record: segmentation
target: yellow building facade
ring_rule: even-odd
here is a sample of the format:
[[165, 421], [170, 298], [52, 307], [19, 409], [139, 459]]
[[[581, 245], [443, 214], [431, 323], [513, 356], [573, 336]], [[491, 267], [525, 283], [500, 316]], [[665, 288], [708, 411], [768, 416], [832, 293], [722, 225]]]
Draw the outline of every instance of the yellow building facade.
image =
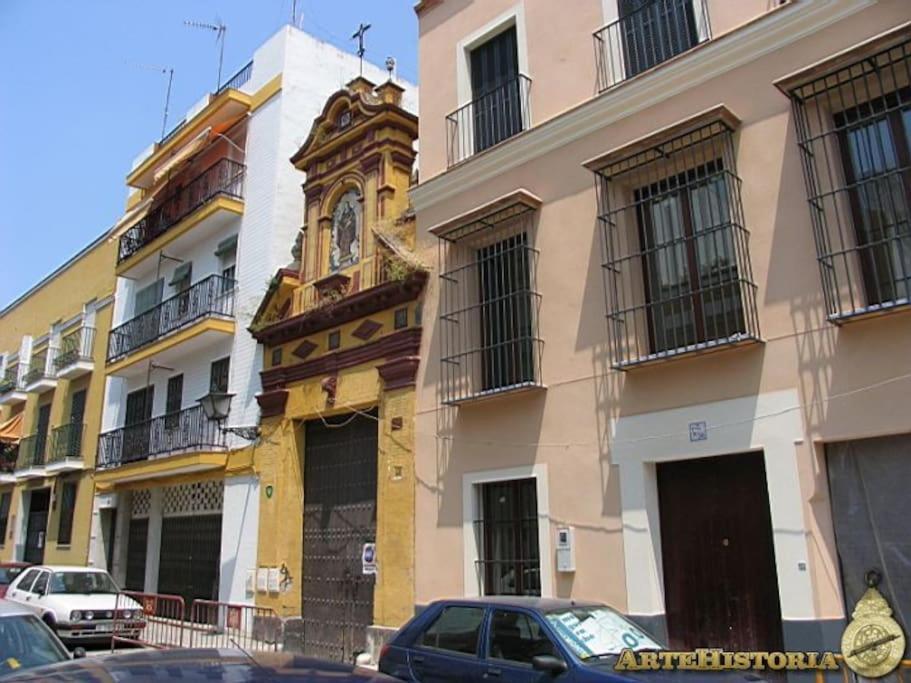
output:
[[262, 437], [255, 463], [261, 480], [259, 571], [279, 571], [281, 591], [257, 594], [257, 602], [289, 618], [285, 642], [309, 654], [348, 661], [360, 651], [376, 652], [386, 634], [406, 621], [414, 610], [414, 395], [421, 331], [421, 299], [428, 272], [414, 256], [415, 226], [408, 199], [418, 129], [417, 118], [402, 107], [403, 89], [390, 81], [377, 87], [360, 77], [330, 97], [292, 163], [307, 174], [305, 222], [295, 251], [296, 263], [277, 272], [250, 329], [265, 349], [260, 396]]
[[0, 360], [2, 367], [0, 391], [0, 560], [55, 564], [86, 565], [89, 561], [95, 460], [104, 399], [106, 342], [112, 319], [116, 245], [102, 236], [0, 312]]

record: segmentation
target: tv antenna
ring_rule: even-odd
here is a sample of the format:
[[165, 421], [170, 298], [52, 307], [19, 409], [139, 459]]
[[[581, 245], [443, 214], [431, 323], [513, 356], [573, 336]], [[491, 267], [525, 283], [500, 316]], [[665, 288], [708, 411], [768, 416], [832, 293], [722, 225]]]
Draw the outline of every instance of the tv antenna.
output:
[[136, 64], [135, 67], [149, 71], [155, 71], [167, 76], [167, 85], [162, 124], [161, 138], [164, 138], [167, 128], [167, 123], [169, 111], [169, 106], [174, 73], [174, 68], [156, 65], [142, 64]]
[[227, 26], [216, 16], [216, 23], [212, 23], [187, 20], [184, 21], [184, 25], [188, 27], [202, 29], [211, 31], [215, 33], [216, 41], [220, 45], [219, 52], [218, 69], [216, 91], [221, 88], [222, 71], [224, 51], [225, 37]]
[[367, 24], [361, 23], [357, 31], [352, 36], [352, 40], [357, 39], [358, 41], [358, 47], [357, 54], [360, 60], [360, 75], [363, 76], [363, 59], [366, 51], [365, 44], [365, 38], [367, 30], [371, 29], [371, 24]]

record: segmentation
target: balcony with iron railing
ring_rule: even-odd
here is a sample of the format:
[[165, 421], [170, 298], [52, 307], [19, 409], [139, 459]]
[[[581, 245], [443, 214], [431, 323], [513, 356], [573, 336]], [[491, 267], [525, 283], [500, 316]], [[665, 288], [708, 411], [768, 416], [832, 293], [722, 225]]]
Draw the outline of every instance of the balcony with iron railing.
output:
[[18, 457], [16, 462], [15, 471], [17, 477], [27, 478], [44, 476], [46, 472], [45, 467], [46, 462], [47, 434], [36, 433], [22, 438], [19, 445]]
[[87, 326], [81, 326], [76, 329], [62, 336], [59, 350], [54, 361], [57, 377], [65, 379], [73, 379], [91, 372], [93, 368], [93, 354], [95, 334], [95, 329]]
[[103, 433], [99, 437], [97, 468], [102, 470], [115, 468], [152, 459], [184, 453], [219, 451], [227, 449], [226, 434], [217, 422], [206, 417], [201, 406], [196, 406]]
[[56, 427], [52, 432], [50, 450], [46, 459], [46, 467], [48, 472], [53, 472], [83, 469], [83, 438], [85, 431], [85, 425], [79, 422], [73, 422]]
[[447, 116], [447, 150], [448, 166], [453, 166], [528, 129], [530, 125], [530, 98], [531, 78], [520, 74], [476, 96], [472, 100]]
[[54, 389], [57, 383], [54, 364], [56, 357], [56, 347], [48, 347], [34, 354], [30, 361], [28, 370], [23, 379], [25, 391], [29, 393], [42, 393]]
[[0, 405], [14, 405], [26, 401], [27, 395], [24, 391], [21, 368], [17, 363], [8, 367], [2, 377], [0, 377]]
[[108, 340], [107, 363], [115, 362], [178, 331], [208, 319], [234, 319], [235, 280], [217, 275], [211, 275], [112, 330]]
[[594, 32], [594, 41], [599, 93], [650, 69], [711, 39], [711, 28], [706, 0], [652, 0]]
[[170, 231], [211, 202], [221, 197], [242, 201], [246, 166], [227, 158], [222, 158], [207, 168], [186, 184], [168, 192], [151, 211], [122, 235], [119, 242], [118, 264], [123, 262], [157, 239]]

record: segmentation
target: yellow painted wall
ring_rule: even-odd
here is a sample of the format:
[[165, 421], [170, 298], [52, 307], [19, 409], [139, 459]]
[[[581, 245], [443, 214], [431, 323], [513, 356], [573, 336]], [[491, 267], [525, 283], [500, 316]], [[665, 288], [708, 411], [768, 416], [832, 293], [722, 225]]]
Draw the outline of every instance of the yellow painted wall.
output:
[[[93, 354], [94, 372], [74, 380], [58, 380], [55, 390], [39, 395], [30, 393], [24, 408], [5, 406], [0, 410], [0, 417], [6, 419], [17, 410], [24, 410], [23, 436], [34, 432], [38, 405], [51, 403], [49, 448], [54, 428], [69, 422], [70, 399], [73, 392], [83, 388], [87, 389], [82, 454], [87, 468], [84, 472], [56, 475], [45, 479], [0, 486], [0, 492], [13, 492], [6, 538], [0, 540], [0, 561], [13, 559], [14, 551], [13, 543], [15, 528], [21, 524], [22, 492], [37, 488], [52, 487], [51, 509], [46, 533], [45, 563], [83, 565], [87, 563], [94, 484], [93, 473], [104, 398], [106, 349], [113, 311], [113, 303], [96, 311]], [[92, 300], [100, 301], [113, 295], [115, 284], [114, 268], [116, 257], [116, 242], [102, 240], [49, 281], [42, 284], [25, 299], [0, 315], [0, 352], [17, 352], [23, 336], [30, 335], [36, 338], [49, 332], [53, 324], [71, 319], [81, 313], [84, 304]], [[64, 478], [78, 482], [71, 543], [67, 546], [57, 546], [60, 510], [54, 499], [63, 489], [59, 481]]]

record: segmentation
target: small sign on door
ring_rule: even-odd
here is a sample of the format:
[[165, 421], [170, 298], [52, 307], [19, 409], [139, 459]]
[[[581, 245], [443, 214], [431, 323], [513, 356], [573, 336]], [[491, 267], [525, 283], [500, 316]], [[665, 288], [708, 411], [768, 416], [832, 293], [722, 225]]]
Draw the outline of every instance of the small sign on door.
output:
[[362, 575], [377, 574], [376, 553], [376, 543], [364, 543], [362, 551]]
[[708, 440], [707, 422], [701, 421], [699, 422], [695, 422], [689, 423], [689, 438], [690, 442], [695, 442]]

